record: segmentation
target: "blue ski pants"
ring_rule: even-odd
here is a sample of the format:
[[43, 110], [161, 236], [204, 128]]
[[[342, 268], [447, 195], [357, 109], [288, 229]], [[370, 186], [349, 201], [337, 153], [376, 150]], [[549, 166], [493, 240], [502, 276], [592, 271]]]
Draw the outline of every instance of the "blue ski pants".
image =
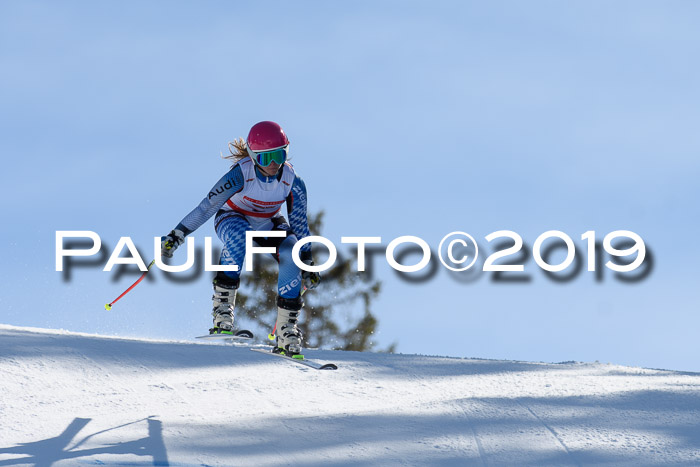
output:
[[[284, 298], [294, 299], [300, 296], [302, 282], [301, 271], [294, 263], [292, 259], [292, 250], [297, 240], [285, 218], [281, 216], [272, 219], [267, 224], [256, 230], [280, 230], [286, 232], [286, 237], [255, 238], [255, 242], [260, 246], [277, 248], [273, 256], [279, 262], [278, 285], [278, 295]], [[246, 251], [246, 231], [254, 230], [249, 221], [242, 215], [237, 213], [233, 214], [229, 212], [224, 215], [218, 216], [215, 223], [217, 235], [223, 244], [219, 262], [220, 265], [238, 265], [238, 271], [228, 271], [218, 274], [224, 274], [232, 280], [238, 281], [242, 272]]]

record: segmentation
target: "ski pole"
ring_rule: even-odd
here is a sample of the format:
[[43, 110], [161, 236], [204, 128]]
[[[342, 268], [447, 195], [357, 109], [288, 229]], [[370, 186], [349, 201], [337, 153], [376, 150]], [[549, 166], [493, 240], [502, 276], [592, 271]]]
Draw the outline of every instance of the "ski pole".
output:
[[[275, 324], [271, 333], [269, 334], [268, 335], [268, 339], [272, 341], [274, 341], [276, 337], [276, 330], [277, 322], [275, 322]], [[302, 290], [301, 291], [300, 296], [303, 296], [306, 291], [308, 290], [306, 286], [303, 286]]]
[[142, 274], [138, 280], [129, 287], [120, 295], [110, 303], [104, 305], [106, 310], [111, 310], [113, 304], [119, 300], [130, 291], [138, 284], [141, 282], [149, 271], [151, 267], [155, 262], [155, 258], [148, 266], [146, 271]]

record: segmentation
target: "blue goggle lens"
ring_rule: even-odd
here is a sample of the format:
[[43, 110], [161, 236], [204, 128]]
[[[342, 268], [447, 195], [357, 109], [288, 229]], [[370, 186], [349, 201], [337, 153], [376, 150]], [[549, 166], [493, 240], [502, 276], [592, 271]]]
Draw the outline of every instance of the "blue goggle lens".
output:
[[271, 151], [265, 152], [255, 152], [256, 160], [259, 165], [265, 167], [269, 166], [273, 162], [282, 165], [286, 161], [287, 153], [287, 148], [282, 148]]

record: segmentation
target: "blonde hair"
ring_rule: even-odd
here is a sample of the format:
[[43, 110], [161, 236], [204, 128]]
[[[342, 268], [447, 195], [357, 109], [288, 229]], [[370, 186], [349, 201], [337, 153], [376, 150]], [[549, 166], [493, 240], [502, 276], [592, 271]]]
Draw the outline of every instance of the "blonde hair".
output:
[[228, 147], [230, 155], [225, 156], [221, 155], [225, 159], [234, 161], [231, 167], [236, 165], [242, 159], [249, 156], [246, 143], [242, 138], [238, 138], [233, 141], [228, 143]]

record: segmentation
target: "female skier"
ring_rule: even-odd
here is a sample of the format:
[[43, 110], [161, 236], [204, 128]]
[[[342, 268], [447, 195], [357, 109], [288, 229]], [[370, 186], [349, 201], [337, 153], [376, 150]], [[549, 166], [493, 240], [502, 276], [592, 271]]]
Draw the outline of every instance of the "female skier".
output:
[[[262, 121], [252, 127], [245, 142], [241, 138], [229, 144], [233, 166], [212, 188], [197, 207], [190, 212], [169, 234], [161, 237], [161, 255], [169, 258], [186, 237], [215, 214], [215, 232], [223, 243], [219, 264], [239, 266], [236, 272], [218, 272], [213, 281], [213, 327], [209, 333], [233, 333], [235, 298], [240, 282], [240, 275], [245, 254], [246, 230], [283, 231], [284, 237], [256, 238], [256, 244], [276, 247], [275, 257], [279, 263], [276, 333], [276, 352], [293, 355], [301, 353], [302, 334], [296, 326], [303, 303], [301, 297], [302, 285], [310, 289], [315, 288], [321, 280], [318, 273], [302, 271], [292, 261], [292, 249], [297, 241], [310, 235], [307, 216], [307, 198], [305, 184], [287, 160], [289, 141], [281, 127], [276, 122]], [[313, 265], [310, 243], [300, 249], [300, 259], [306, 264]], [[281, 206], [286, 203], [290, 223], [280, 214]]]

